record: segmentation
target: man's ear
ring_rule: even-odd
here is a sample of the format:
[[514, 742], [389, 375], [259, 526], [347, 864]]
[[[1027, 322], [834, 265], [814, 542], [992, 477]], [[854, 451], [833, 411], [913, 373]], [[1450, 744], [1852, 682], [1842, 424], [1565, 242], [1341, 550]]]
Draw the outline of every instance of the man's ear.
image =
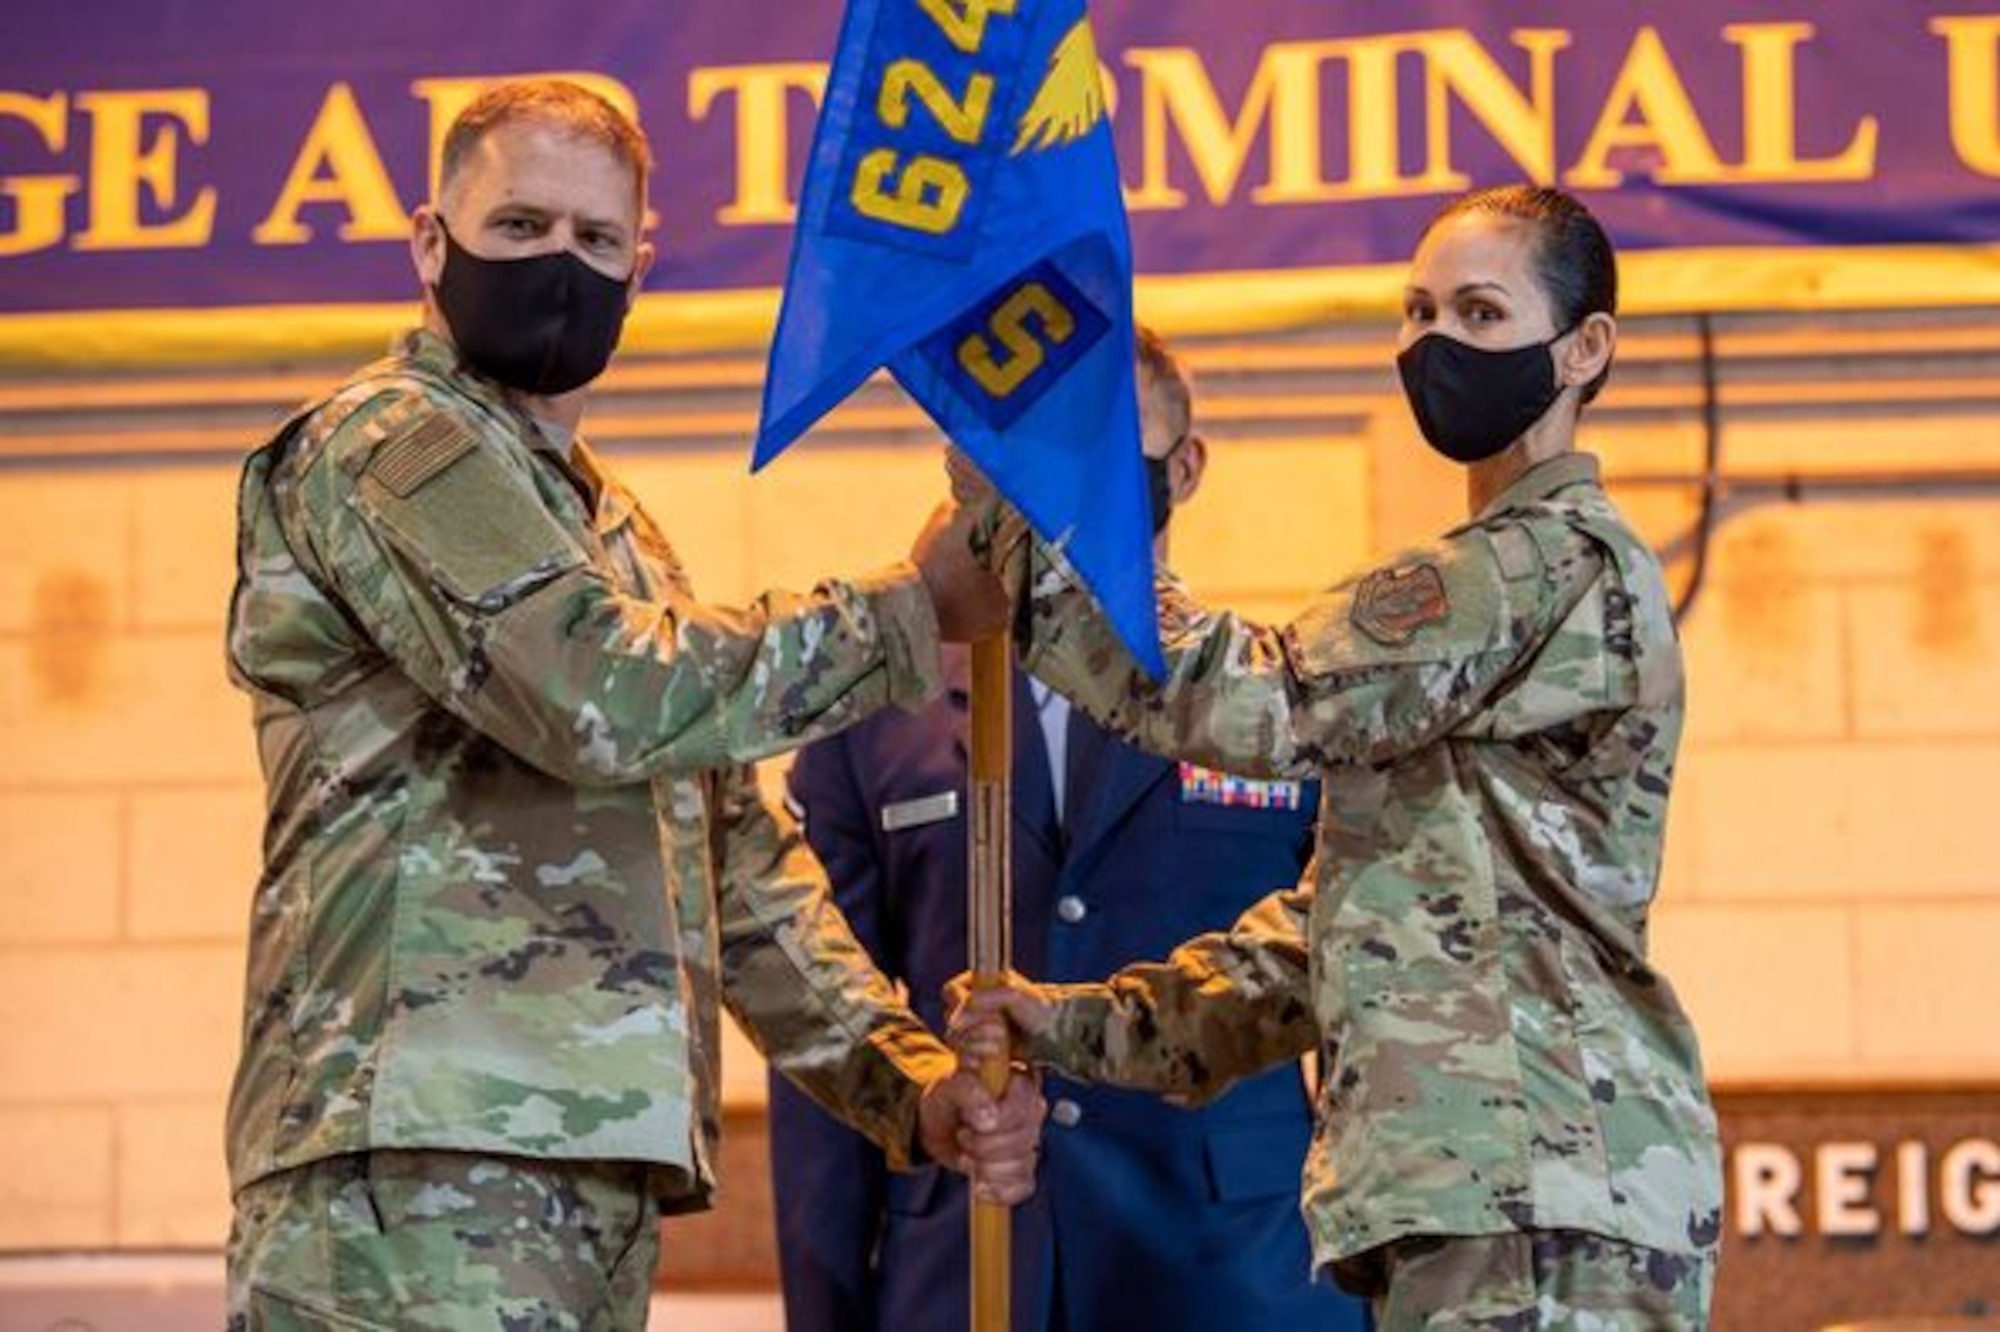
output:
[[655, 261], [657, 254], [655, 247], [651, 242], [641, 242], [636, 251], [634, 269], [627, 285], [627, 303], [628, 311], [636, 302], [640, 295], [647, 276]]
[[1170, 492], [1175, 507], [1185, 503], [1198, 491], [1209, 459], [1206, 441], [1200, 434], [1189, 433], [1168, 463]]
[[446, 256], [446, 245], [443, 225], [434, 206], [426, 204], [419, 206], [412, 214], [411, 252], [413, 264], [423, 286], [427, 290], [435, 286], [440, 279]]

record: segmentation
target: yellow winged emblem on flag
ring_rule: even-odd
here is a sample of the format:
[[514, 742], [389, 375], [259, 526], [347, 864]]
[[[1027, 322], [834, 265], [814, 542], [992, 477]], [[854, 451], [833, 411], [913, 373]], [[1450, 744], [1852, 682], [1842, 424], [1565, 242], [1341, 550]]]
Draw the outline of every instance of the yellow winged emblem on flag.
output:
[[1019, 136], [1011, 154], [1017, 156], [1029, 150], [1040, 151], [1077, 141], [1092, 130], [1106, 116], [1106, 103], [1101, 79], [1100, 64], [1088, 18], [1078, 21], [1056, 46], [1049, 61], [1049, 70], [1020, 123]]

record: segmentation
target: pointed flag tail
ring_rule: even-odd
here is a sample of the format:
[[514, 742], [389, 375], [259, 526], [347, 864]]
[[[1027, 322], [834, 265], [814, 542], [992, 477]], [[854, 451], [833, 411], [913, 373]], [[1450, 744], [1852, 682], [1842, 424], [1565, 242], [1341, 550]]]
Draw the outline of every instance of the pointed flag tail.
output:
[[818, 123], [765, 390], [752, 467], [762, 467], [883, 366], [1046, 539], [1058, 543], [1136, 659], [1157, 676], [1162, 670], [1152, 578], [1151, 527], [1135, 389], [1130, 244], [1094, 38], [1081, 0], [850, 0]]

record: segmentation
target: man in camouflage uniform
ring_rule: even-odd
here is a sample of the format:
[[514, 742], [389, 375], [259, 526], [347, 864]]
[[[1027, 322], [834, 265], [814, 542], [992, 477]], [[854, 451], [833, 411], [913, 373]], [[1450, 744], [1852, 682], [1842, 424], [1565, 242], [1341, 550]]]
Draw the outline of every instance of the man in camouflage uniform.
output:
[[[1684, 697], [1678, 642], [1658, 563], [1604, 494], [1595, 458], [1572, 452], [1567, 432], [1537, 430], [1535, 453], [1472, 479], [1511, 476], [1460, 529], [1328, 591], [1289, 625], [1273, 629], [1200, 607], [1169, 574], [1159, 588], [1166, 678], [1149, 682], [1124, 650], [1057, 549], [1028, 540], [1018, 516], [998, 515], [980, 547], [1020, 603], [1024, 664], [1109, 727], [1158, 752], [1252, 776], [1324, 778], [1317, 859], [1297, 889], [1272, 895], [1229, 928], [1094, 985], [1036, 985], [974, 998], [959, 1019], [967, 1054], [992, 1049], [999, 1012], [1028, 1033], [1028, 1056], [1066, 1075], [1207, 1099], [1248, 1073], [1319, 1047], [1326, 1073], [1301, 1199], [1320, 1266], [1375, 1302], [1382, 1329], [1706, 1328], [1720, 1218], [1720, 1154], [1693, 1033], [1666, 979], [1647, 962], [1647, 912], [1655, 890]], [[1486, 245], [1429, 289], [1449, 293], [1532, 285], [1474, 220], [1437, 243]], [[1579, 387], [1602, 380], [1611, 342], [1586, 356], [1566, 346], [1561, 408], [1572, 431]]]
[[822, 873], [785, 817], [765, 806], [748, 762], [938, 688], [937, 622], [911, 568], [729, 611], [697, 603], [664, 536], [576, 435], [585, 384], [601, 369], [652, 256], [640, 239], [647, 151], [636, 126], [572, 85], [527, 82], [490, 91], [463, 115], [447, 140], [439, 203], [418, 211], [414, 255], [426, 289], [426, 328], [285, 427], [245, 468], [229, 647], [233, 678], [251, 694], [269, 798], [265, 871], [254, 904], [243, 1052], [229, 1109], [228, 1148], [237, 1211], [229, 1255], [233, 1328], [634, 1328], [644, 1325], [661, 1213], [707, 1205], [718, 1124], [718, 1004], [729, 1007], [777, 1067], [907, 1166], [922, 1154], [976, 1170], [984, 1195], [1015, 1202], [1031, 1188], [1038, 1099], [1020, 1080], [998, 1106], [893, 995], [830, 904]]

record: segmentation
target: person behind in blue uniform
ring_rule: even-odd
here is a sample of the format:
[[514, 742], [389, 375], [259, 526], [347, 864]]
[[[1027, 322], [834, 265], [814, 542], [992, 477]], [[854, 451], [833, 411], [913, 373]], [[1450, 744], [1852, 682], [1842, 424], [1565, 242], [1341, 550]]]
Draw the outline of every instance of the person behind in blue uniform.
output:
[[[1355, 1332], [1366, 1327], [1365, 1307], [1327, 1285], [1310, 1285], [1308, 1240], [1297, 1210], [1300, 1172], [1313, 1121], [1302, 1069], [1291, 1065], [1243, 1083], [1203, 1110], [1181, 1110], [1149, 1095], [1050, 1080], [1039, 1190], [1013, 1217], [1013, 1307], [1016, 1332], [1212, 1332], [1216, 1328]], [[1310, 852], [1317, 794], [1310, 784], [1245, 781], [1143, 754], [1118, 742], [1041, 686], [1017, 676], [1014, 715], [1013, 942], [1016, 969], [1049, 980], [1091, 980], [1229, 922], [1271, 890], [1297, 882]], [[790, 797], [855, 933], [927, 1021], [943, 1024], [942, 986], [966, 967], [967, 658], [947, 655], [947, 693], [915, 715], [892, 710], [802, 751], [790, 776]], [[783, 1292], [789, 1332], [924, 1332], [963, 1325], [969, 1301], [966, 1189], [939, 1170], [890, 1174], [879, 1151], [774, 1077], [770, 1090], [771, 1148]], [[1140, 330], [1141, 425], [1162, 556], [1168, 514], [1200, 485], [1207, 446], [1192, 430], [1189, 382], [1162, 340]]]

